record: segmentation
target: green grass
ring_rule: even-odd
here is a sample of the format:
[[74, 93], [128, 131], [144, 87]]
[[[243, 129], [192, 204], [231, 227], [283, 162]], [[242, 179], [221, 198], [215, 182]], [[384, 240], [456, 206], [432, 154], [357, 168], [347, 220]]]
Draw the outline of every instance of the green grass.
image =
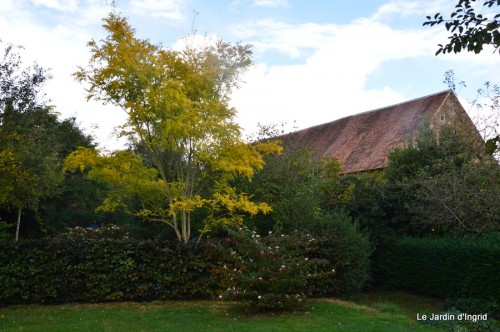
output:
[[213, 301], [195, 302], [116, 303], [112, 304], [83, 304], [52, 306], [13, 306], [0, 309], [0, 331], [67, 331], [71, 330], [84, 331], [224, 331], [386, 331], [437, 331], [434, 328], [420, 324], [413, 318], [396, 313], [385, 313], [372, 308], [338, 300], [318, 300], [313, 302], [305, 313], [282, 314], [244, 315], [231, 304]]
[[383, 291], [379, 290], [360, 294], [354, 301], [357, 303], [368, 306], [377, 308], [383, 312], [387, 312], [391, 310], [404, 314], [411, 318], [416, 318], [417, 313], [421, 314], [438, 313], [443, 311], [444, 300], [401, 291]]

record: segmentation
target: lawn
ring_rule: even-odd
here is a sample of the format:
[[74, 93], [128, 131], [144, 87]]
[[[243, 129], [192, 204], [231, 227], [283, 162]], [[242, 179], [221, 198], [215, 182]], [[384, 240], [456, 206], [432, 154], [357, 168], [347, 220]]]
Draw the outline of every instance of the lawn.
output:
[[324, 299], [314, 301], [306, 312], [289, 314], [246, 315], [233, 304], [213, 301], [165, 302], [141, 303], [81, 304], [50, 306], [13, 306], [0, 309], [0, 331], [66, 331], [70, 330], [87, 331], [227, 331], [389, 331], [438, 331], [431, 327], [418, 323], [415, 318], [400, 313], [382, 312], [374, 308], [344, 301]]

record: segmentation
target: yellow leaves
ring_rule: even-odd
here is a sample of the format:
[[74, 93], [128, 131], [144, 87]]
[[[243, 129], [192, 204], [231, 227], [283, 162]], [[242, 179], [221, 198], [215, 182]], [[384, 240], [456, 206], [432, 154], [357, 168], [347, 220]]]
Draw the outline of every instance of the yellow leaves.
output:
[[280, 153], [282, 149], [278, 142], [272, 142], [260, 143], [253, 145], [244, 143], [234, 143], [226, 147], [220, 154], [218, 158], [213, 160], [213, 163], [216, 169], [231, 173], [234, 173], [245, 176], [249, 179], [253, 176], [256, 169], [263, 169], [264, 163], [262, 156], [266, 153]]
[[282, 143], [280, 140], [269, 140], [265, 141], [259, 142], [254, 145], [255, 149], [259, 151], [260, 153], [264, 155], [269, 154], [276, 153], [280, 154], [283, 150]]
[[171, 217], [183, 212], [188, 213], [193, 211], [198, 208], [200, 208], [206, 204], [208, 200], [202, 198], [198, 195], [193, 196], [195, 197], [189, 198], [185, 196], [175, 199], [169, 206]]
[[98, 151], [88, 148], [82, 147], [78, 147], [76, 151], [70, 153], [64, 162], [64, 166], [63, 171], [69, 171], [73, 172], [77, 170], [82, 172], [86, 169], [91, 167], [96, 164], [98, 156]]
[[[263, 203], [252, 203], [249, 196], [229, 190], [227, 181], [238, 176], [252, 177], [255, 171], [264, 167], [263, 154], [280, 152], [281, 148], [276, 141], [252, 145], [246, 144], [240, 139], [240, 129], [234, 119], [237, 111], [229, 106], [229, 91], [238, 85], [240, 74], [252, 64], [250, 46], [234, 45], [221, 41], [214, 45], [198, 49], [188, 49], [183, 52], [164, 49], [146, 39], [136, 38], [134, 30], [123, 17], [111, 12], [104, 20], [103, 26], [109, 35], [103, 40], [89, 42], [91, 57], [87, 68], [80, 68], [74, 75], [77, 80], [89, 84], [88, 97], [117, 105], [128, 114], [128, 120], [120, 134], [134, 137], [143, 151], [150, 156], [155, 169], [144, 166], [139, 157], [125, 151], [115, 152], [107, 156], [101, 155], [96, 151], [80, 149], [69, 156], [65, 163], [65, 170], [88, 171], [89, 177], [112, 185], [116, 196], [105, 202], [105, 207], [114, 208], [129, 195], [140, 199], [143, 213], [135, 214], [148, 219], [163, 220], [170, 224], [179, 236], [176, 218], [180, 216], [182, 221], [182, 240], [187, 241], [189, 234], [186, 224], [191, 212], [202, 207], [214, 208], [216, 213], [224, 213], [228, 219], [242, 221], [240, 213], [270, 212], [270, 207]], [[224, 182], [227, 188], [222, 191], [202, 186], [219, 181]], [[213, 192], [202, 197], [194, 194], [199, 192]]]
[[224, 211], [229, 214], [246, 213], [252, 215], [259, 213], [267, 214], [271, 211], [271, 207], [265, 203], [256, 203], [251, 201], [251, 197], [244, 193], [237, 193], [233, 187], [227, 186], [221, 186], [218, 192], [214, 193], [213, 198], [209, 203], [214, 211]]

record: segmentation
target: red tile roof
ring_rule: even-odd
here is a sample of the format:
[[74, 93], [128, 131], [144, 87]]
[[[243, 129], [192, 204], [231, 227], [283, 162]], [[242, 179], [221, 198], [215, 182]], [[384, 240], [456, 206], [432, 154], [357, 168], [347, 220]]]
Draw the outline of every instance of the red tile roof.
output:
[[448, 96], [456, 97], [450, 90], [434, 94], [394, 105], [350, 116], [331, 122], [315, 126], [285, 135], [281, 138], [285, 140], [290, 139], [308, 144], [312, 147], [316, 158], [320, 159], [324, 157], [335, 157], [342, 163], [344, 173], [350, 173], [384, 168], [387, 164], [389, 152], [396, 147], [401, 147], [410, 139], [415, 137], [423, 117], [427, 114], [433, 116], [439, 109]]

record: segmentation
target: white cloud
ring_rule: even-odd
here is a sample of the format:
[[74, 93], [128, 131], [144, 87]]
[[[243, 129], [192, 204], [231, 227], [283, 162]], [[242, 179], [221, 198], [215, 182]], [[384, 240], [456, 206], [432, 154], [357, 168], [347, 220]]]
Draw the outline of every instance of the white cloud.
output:
[[[418, 59], [427, 69], [421, 73], [415, 72], [415, 68], [401, 69], [401, 77], [412, 74], [415, 79], [425, 82], [428, 72], [436, 63], [449, 62], [449, 68], [464, 67], [469, 70], [468, 74], [479, 76], [480, 71], [490, 68], [485, 77], [497, 81], [498, 71], [492, 72], [491, 67], [499, 63], [500, 57], [486, 51], [478, 55], [469, 53], [452, 54], [436, 57], [437, 44], [447, 40], [447, 33], [443, 27], [423, 28], [419, 25], [412, 29], [397, 29], [383, 23], [395, 18], [426, 15], [425, 11], [438, 12], [448, 5], [442, 0], [434, 2], [411, 1], [394, 0], [385, 4], [371, 17], [357, 19], [345, 25], [307, 23], [295, 25], [283, 22], [268, 20], [236, 25], [232, 27], [234, 35], [254, 45], [257, 59], [265, 59], [269, 53], [278, 52], [296, 60], [293, 65], [272, 65], [268, 63], [258, 63], [244, 78], [245, 83], [240, 90], [233, 92], [233, 103], [238, 110], [239, 122], [251, 132], [255, 131], [257, 123], [284, 122], [291, 123], [296, 119], [299, 129], [334, 120], [348, 115], [397, 103], [406, 100], [402, 93], [408, 93], [414, 97], [415, 83], [409, 78], [406, 86], [393, 86], [391, 82], [379, 83], [375, 89], [368, 89], [366, 85], [368, 78], [385, 64], [395, 60]], [[425, 87], [420, 86], [416, 89], [426, 91]]]
[[77, 0], [31, 0], [34, 5], [39, 6], [44, 6], [53, 9], [62, 11], [67, 12], [75, 11], [77, 9], [78, 5], [78, 4]]
[[303, 51], [307, 49], [316, 49], [321, 47], [330, 38], [336, 35], [339, 30], [338, 26], [331, 24], [320, 25], [320, 24], [309, 23], [297, 25], [293, 25], [286, 23], [267, 19], [251, 23], [235, 25], [231, 27], [232, 32], [239, 38], [250, 39], [252, 44], [257, 52], [277, 51], [293, 58], [299, 57], [303, 55]]
[[279, 7], [286, 6], [288, 5], [288, 1], [286, 0], [254, 0], [253, 5], [254, 6], [273, 7]]
[[132, 0], [130, 3], [130, 7], [132, 11], [136, 12], [143, 15], [149, 15], [155, 17], [162, 17], [177, 21], [181, 20], [185, 17], [182, 12], [183, 4], [183, 0]]
[[[386, 25], [367, 19], [361, 19], [347, 25], [319, 24], [304, 24], [295, 26], [279, 22], [267, 21], [258, 22], [253, 25], [239, 26], [236, 30], [258, 39], [249, 41], [255, 45], [257, 52], [278, 51], [302, 60], [299, 64], [274, 66], [260, 63], [245, 76], [243, 88], [233, 93], [233, 103], [239, 111], [238, 115], [240, 123], [251, 131], [255, 130], [257, 123], [274, 123], [283, 121], [290, 123], [296, 120], [299, 129], [330, 121], [358, 112], [365, 111], [403, 101], [403, 96], [388, 85], [369, 90], [365, 86], [369, 75], [386, 61], [423, 56], [433, 57], [436, 31], [406, 31], [393, 29]], [[306, 48], [309, 52], [302, 52]]]

